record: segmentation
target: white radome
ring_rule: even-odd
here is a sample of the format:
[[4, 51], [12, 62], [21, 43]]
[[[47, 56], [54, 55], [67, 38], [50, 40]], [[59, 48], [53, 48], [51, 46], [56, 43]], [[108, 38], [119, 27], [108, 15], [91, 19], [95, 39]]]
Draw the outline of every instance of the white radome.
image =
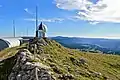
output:
[[48, 29], [46, 25], [44, 23], [42, 27], [43, 27], [43, 32], [45, 32], [46, 33]]

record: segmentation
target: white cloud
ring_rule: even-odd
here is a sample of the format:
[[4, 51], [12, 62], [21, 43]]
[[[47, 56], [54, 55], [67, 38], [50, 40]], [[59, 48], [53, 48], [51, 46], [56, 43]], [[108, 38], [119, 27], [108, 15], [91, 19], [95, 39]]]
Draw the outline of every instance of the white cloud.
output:
[[[51, 19], [38, 19], [38, 21], [47, 22], [60, 22], [65, 20], [61, 18], [53, 18]], [[25, 19], [23, 20], [30, 21], [36, 21], [36, 19], [28, 18], [30, 19]]]
[[[43, 18], [37, 20], [39, 21], [42, 22], [40, 21], [45, 22], [61, 22], [65, 20], [61, 18], [56, 18], [46, 19], [44, 18], [42, 19]], [[27, 13], [32, 15], [35, 16], [35, 13], [34, 13], [29, 10], [27, 9], [29, 8], [25, 8], [24, 11], [27, 12]], [[23, 20], [30, 21], [36, 21], [36, 19], [34, 18], [27, 18], [29, 19], [25, 19]]]
[[90, 24], [95, 25], [99, 23], [100, 22], [89, 22]]
[[35, 15], [36, 14], [28, 10], [28, 8], [25, 8], [24, 11], [31, 15]]
[[77, 17], [73, 19], [76, 19], [87, 20], [91, 22], [96, 22], [94, 23], [98, 22], [96, 23], [101, 22], [107, 22], [120, 23], [120, 0], [97, 0], [99, 1], [95, 4], [93, 3], [89, 0], [55, 0], [56, 4], [57, 7], [61, 9], [69, 10], [73, 10], [77, 11], [75, 12], [77, 16], [75, 16]]

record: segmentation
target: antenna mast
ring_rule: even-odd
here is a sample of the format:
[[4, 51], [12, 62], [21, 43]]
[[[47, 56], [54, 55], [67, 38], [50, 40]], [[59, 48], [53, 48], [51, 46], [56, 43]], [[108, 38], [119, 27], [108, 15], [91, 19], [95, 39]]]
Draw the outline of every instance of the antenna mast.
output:
[[38, 29], [37, 31], [38, 27], [38, 6], [36, 6], [36, 37], [38, 37]]
[[13, 36], [16, 37], [16, 36], [15, 33], [16, 35], [15, 26], [15, 21], [13, 19]]
[[28, 35], [28, 26], [27, 28], [27, 37]]

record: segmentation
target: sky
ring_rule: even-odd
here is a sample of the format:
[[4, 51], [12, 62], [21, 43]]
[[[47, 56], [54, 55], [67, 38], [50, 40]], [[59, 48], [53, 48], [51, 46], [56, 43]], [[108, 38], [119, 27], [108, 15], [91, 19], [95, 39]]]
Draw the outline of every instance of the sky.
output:
[[56, 36], [76, 37], [104, 38], [120, 38], [120, 0], [0, 0], [0, 37], [12, 37], [13, 35], [13, 20], [15, 20], [16, 32], [16, 36], [34, 36], [35, 34], [35, 9], [37, 5], [38, 7], [38, 17], [39, 25], [41, 21], [48, 27], [47, 36], [51, 37]]

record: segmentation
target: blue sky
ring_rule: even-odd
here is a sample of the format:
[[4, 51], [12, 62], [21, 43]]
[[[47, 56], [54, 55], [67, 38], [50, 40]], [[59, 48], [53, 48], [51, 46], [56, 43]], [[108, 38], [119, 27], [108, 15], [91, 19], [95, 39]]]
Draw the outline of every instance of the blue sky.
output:
[[[87, 1], [89, 0], [84, 0], [85, 2], [80, 3], [82, 2], [79, 1], [84, 1], [82, 0], [80, 0], [77, 2], [78, 0], [0, 0], [0, 36], [3, 37], [9, 36], [13, 36], [12, 20], [15, 20], [16, 30], [16, 35], [19, 36], [26, 36], [27, 34], [27, 28], [28, 30], [28, 35], [30, 36], [34, 36], [35, 20], [35, 8], [36, 4], [38, 6], [39, 24], [41, 20], [42, 21], [48, 26], [48, 29], [47, 36], [65, 36], [84, 37], [94, 37], [113, 38], [120, 38], [120, 25], [119, 18], [120, 14], [118, 15], [119, 11], [114, 8], [111, 10], [110, 9], [110, 2], [108, 2], [107, 1], [109, 0], [105, 0], [107, 3], [103, 2], [100, 3], [99, 0], [93, 0]], [[110, 14], [110, 10], [112, 12], [113, 9], [115, 13], [116, 10], [116, 13], [112, 14]], [[111, 2], [111, 4], [113, 0], [111, 0]], [[120, 0], [116, 0], [116, 2], [118, 1]], [[88, 5], [87, 7], [86, 9], [86, 5]], [[99, 11], [99, 15], [98, 13]], [[107, 13], [107, 17], [106, 15]]]

